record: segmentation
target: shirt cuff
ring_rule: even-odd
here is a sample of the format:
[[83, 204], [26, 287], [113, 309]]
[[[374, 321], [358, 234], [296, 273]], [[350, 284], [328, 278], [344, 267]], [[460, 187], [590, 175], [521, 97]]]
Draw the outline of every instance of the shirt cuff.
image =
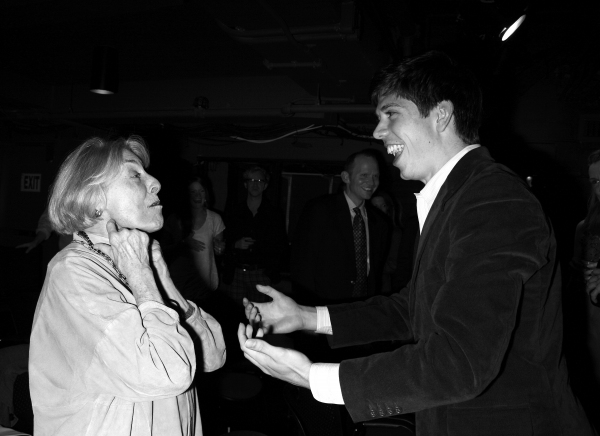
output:
[[328, 308], [324, 306], [317, 306], [317, 328], [315, 332], [318, 333], [331, 335], [333, 334], [332, 329]]
[[310, 368], [309, 375], [309, 384], [313, 397], [318, 401], [323, 403], [344, 405], [344, 403], [339, 380], [339, 364], [325, 363], [313, 363]]

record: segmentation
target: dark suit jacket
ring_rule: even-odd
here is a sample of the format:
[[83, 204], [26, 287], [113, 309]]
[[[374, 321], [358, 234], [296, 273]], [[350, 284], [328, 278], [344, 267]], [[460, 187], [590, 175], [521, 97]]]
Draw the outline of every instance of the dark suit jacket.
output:
[[391, 297], [378, 296], [366, 301], [329, 307], [334, 335], [329, 337], [331, 346], [346, 346], [379, 340], [404, 339], [413, 342], [394, 351], [342, 362], [339, 373], [344, 401], [354, 421], [359, 421], [416, 411], [417, 435], [590, 435], [592, 431], [568, 384], [566, 367], [562, 354], [562, 320], [560, 274], [553, 231], [537, 200], [522, 181], [508, 169], [493, 162], [485, 148], [469, 151], [457, 164], [442, 187], [427, 218], [420, 240], [408, 292], [401, 292]]
[[[292, 240], [290, 270], [294, 288], [298, 293], [298, 301], [313, 304], [322, 304], [326, 302], [351, 300], [356, 272], [353, 231], [349, 208], [343, 192], [316, 198], [307, 203], [299, 220]], [[380, 291], [382, 273], [389, 245], [389, 225], [385, 218], [369, 204], [366, 204], [369, 234], [369, 251], [370, 269], [368, 280], [368, 296], [376, 295]]]
[[[233, 208], [226, 212], [225, 221], [226, 254], [224, 264], [223, 283], [231, 284], [233, 280], [236, 266], [242, 264], [249, 264], [264, 268], [265, 273], [273, 283], [278, 283], [281, 279], [281, 270], [287, 258], [288, 251], [288, 241], [286, 233], [284, 216], [280, 210], [263, 197], [260, 205], [255, 216], [249, 209], [245, 198]], [[251, 237], [256, 241], [248, 250], [235, 249], [235, 244], [241, 237]]]

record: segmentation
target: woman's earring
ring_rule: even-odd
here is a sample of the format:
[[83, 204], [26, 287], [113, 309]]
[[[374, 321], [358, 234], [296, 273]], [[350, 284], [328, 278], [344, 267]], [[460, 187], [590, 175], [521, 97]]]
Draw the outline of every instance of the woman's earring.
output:
[[102, 211], [101, 211], [98, 209], [96, 209], [95, 212], [95, 217], [98, 218], [102, 215]]

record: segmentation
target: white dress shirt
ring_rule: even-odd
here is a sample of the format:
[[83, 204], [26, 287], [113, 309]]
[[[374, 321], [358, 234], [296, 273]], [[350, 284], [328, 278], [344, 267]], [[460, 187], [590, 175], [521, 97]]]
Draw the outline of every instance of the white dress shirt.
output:
[[[310, 388], [314, 398], [318, 401], [325, 403], [336, 404], [344, 404], [339, 377], [339, 364], [323, 363], [313, 363], [310, 368], [309, 377]], [[477, 143], [463, 148], [460, 152], [455, 155], [434, 175], [420, 192], [415, 194], [417, 201], [417, 211], [420, 229], [421, 233], [429, 212], [442, 186], [450, 173], [455, 166], [465, 154], [474, 149], [480, 147]], [[329, 313], [327, 307], [317, 307], [317, 333], [328, 334], [333, 334]]]
[[417, 204], [416, 204], [420, 230], [422, 232], [428, 214], [442, 186], [450, 173], [455, 166], [465, 154], [474, 149], [480, 147], [477, 143], [463, 148], [460, 152], [453, 156], [429, 181], [420, 192], [414, 194], [417, 200]]

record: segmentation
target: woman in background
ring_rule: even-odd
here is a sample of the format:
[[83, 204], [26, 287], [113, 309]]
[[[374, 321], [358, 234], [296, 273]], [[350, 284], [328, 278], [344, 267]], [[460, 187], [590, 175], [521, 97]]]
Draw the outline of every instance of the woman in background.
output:
[[[158, 197], [161, 184], [144, 170], [149, 164], [149, 155], [143, 140], [137, 136], [109, 141], [98, 138], [90, 138], [69, 155], [61, 167], [52, 188], [48, 211], [53, 230], [62, 234], [73, 234], [73, 241], [53, 258], [49, 265], [34, 317], [31, 336], [29, 362], [30, 389], [34, 415], [34, 435], [39, 436], [105, 435], [110, 436], [198, 436], [202, 434], [197, 394], [193, 382], [197, 365], [196, 354], [203, 356], [198, 366], [205, 371], [215, 371], [225, 363], [225, 348], [221, 329], [215, 319], [191, 302], [183, 298], [174, 285], [157, 242], [152, 242], [147, 234], [159, 230], [163, 226], [162, 207]], [[201, 353], [195, 353], [195, 346], [202, 349]]]
[[223, 234], [225, 226], [219, 214], [208, 209], [210, 198], [208, 181], [201, 177], [194, 177], [187, 183], [188, 201], [180, 205], [180, 211], [168, 217], [163, 233], [162, 242], [174, 282], [185, 298], [191, 299], [197, 303], [205, 301], [219, 285], [219, 276], [215, 256], [222, 254], [225, 247]]

